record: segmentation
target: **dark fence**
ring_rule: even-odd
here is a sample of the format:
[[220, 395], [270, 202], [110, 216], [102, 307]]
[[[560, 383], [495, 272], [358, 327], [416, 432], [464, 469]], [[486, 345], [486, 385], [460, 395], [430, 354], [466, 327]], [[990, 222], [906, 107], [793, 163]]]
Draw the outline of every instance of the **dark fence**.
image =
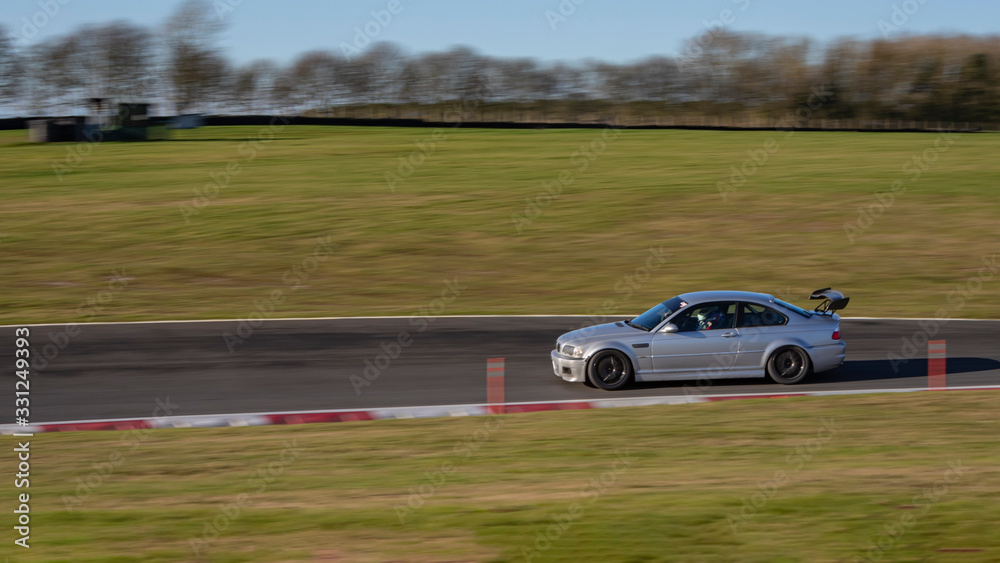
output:
[[582, 123], [576, 122], [522, 121], [431, 121], [420, 119], [378, 118], [371, 119], [353, 118], [289, 116], [285, 117], [267, 116], [205, 116], [205, 126], [266, 126], [278, 123], [292, 125], [411, 127], [453, 127], [511, 129], [564, 129], [568, 128], [587, 129], [604, 128], [610, 125], [632, 129], [681, 129], [685, 130], [754, 131], [784, 130], [815, 131], [923, 132], [955, 131], [970, 132], [1000, 129], [996, 124], [902, 121], [832, 120], [810, 120], [798, 125], [789, 125], [787, 121], [771, 120], [748, 120], [721, 118], [692, 120], [688, 119], [669, 120], [661, 118], [656, 120], [614, 119], [604, 122]]
[[32, 119], [39, 119], [37, 118], [8, 118], [4, 119], [0, 119], [0, 130], [10, 130], [27, 129], [28, 127], [27, 122]]
[[[266, 126], [275, 124], [294, 125], [397, 127], [451, 127], [513, 129], [593, 129], [611, 126], [633, 129], [663, 129], [741, 131], [770, 131], [775, 130], [826, 131], [902, 132], [959, 132], [1000, 131], [1000, 124], [934, 122], [903, 120], [881, 121], [857, 120], [812, 120], [790, 125], [786, 120], [688, 117], [646, 119], [617, 117], [598, 122], [502, 121], [435, 121], [407, 118], [358, 118], [251, 115], [231, 115], [227, 116], [205, 116], [204, 126]], [[0, 130], [27, 129], [29, 121], [36, 119], [52, 119], [52, 117], [0, 118]], [[170, 117], [152, 117], [151, 121], [168, 121]]]

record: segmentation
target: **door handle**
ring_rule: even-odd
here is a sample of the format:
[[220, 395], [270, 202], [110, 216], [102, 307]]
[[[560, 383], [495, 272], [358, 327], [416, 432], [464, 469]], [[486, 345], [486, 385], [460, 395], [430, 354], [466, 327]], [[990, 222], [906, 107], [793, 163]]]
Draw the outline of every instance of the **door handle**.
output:
[[730, 338], [738, 336], [737, 334], [733, 332], [728, 332], [730, 333], [726, 333], [722, 334], [722, 337], [729, 338]]

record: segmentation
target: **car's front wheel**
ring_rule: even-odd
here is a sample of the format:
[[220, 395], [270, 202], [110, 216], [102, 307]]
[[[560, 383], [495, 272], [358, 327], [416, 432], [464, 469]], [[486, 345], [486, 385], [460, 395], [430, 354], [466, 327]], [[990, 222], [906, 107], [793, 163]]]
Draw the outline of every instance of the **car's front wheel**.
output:
[[595, 386], [605, 390], [619, 390], [629, 384], [633, 376], [633, 369], [630, 361], [623, 353], [613, 350], [606, 350], [596, 353], [589, 362], [588, 379]]
[[788, 346], [777, 350], [771, 355], [767, 363], [767, 374], [774, 382], [782, 384], [794, 384], [800, 382], [810, 372], [810, 360], [808, 354], [800, 348], [793, 346]]

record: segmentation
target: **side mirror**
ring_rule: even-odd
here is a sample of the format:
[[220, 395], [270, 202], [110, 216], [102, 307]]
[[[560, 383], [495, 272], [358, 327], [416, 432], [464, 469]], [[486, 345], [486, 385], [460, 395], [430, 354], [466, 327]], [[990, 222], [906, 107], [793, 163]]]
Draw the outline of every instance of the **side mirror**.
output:
[[660, 332], [665, 333], [674, 333], [678, 332], [678, 326], [672, 323], [667, 323], [661, 330]]

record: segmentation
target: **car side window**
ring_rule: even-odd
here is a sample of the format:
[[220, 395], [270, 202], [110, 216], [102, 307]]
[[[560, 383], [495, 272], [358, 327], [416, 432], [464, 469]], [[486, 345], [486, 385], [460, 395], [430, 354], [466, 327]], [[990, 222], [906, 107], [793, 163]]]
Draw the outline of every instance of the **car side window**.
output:
[[786, 324], [789, 319], [774, 309], [765, 306], [756, 304], [743, 303], [743, 320], [740, 328], [755, 327], [780, 326]]
[[731, 329], [735, 327], [737, 304], [732, 302], [711, 302], [690, 307], [677, 315], [672, 321], [678, 328], [678, 332], [687, 332], [704, 330]]

